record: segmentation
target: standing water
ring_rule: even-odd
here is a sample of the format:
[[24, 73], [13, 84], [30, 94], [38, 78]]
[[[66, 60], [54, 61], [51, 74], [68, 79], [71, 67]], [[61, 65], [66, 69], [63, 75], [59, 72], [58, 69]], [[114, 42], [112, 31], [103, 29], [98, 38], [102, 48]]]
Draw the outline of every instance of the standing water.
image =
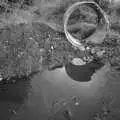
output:
[[[22, 96], [24, 97], [24, 98], [19, 109], [15, 111], [15, 115], [14, 113], [10, 119], [11, 120], [80, 120], [81, 117], [82, 119], [83, 120], [89, 120], [90, 116], [92, 113], [100, 111], [101, 109], [100, 99], [103, 98], [107, 99], [109, 102], [108, 96], [112, 94], [109, 92], [108, 81], [111, 81], [110, 80], [106, 75], [109, 70], [109, 65], [105, 65], [102, 67], [93, 74], [92, 73], [91, 80], [90, 80], [86, 82], [74, 80], [72, 78], [66, 71], [70, 70], [72, 75], [72, 71], [71, 66], [67, 66], [50, 71], [47, 70], [37, 74], [29, 81], [29, 87], [25, 88], [23, 94], [26, 90], [27, 92], [27, 97]], [[15, 93], [14, 99], [18, 97], [18, 95], [16, 92], [20, 93], [18, 92], [20, 91], [12, 91], [11, 93]], [[8, 101], [9, 105], [11, 101], [15, 102], [7, 96], [4, 98], [8, 99]], [[84, 73], [85, 75], [86, 77], [86, 73], [83, 72], [81, 67], [81, 73], [79, 70], [79, 74], [83, 74]], [[82, 78], [85, 79], [87, 78], [83, 75], [77, 75]], [[18, 83], [15, 84], [20, 87], [20, 85], [22, 90], [23, 88], [21, 87], [23, 86]], [[118, 93], [111, 91], [113, 92], [113, 95], [117, 95], [117, 97], [120, 96], [116, 94]], [[115, 88], [111, 88], [115, 91], [119, 90]], [[89, 67], [88, 68], [84, 66], [83, 68], [87, 70]], [[94, 67], [92, 68], [98, 69], [98, 67]], [[2, 100], [0, 102], [3, 104]], [[15, 90], [17, 89], [12, 88]], [[18, 101], [19, 103], [19, 98]], [[2, 119], [5, 120], [7, 119]]]
[[[89, 118], [89, 112], [95, 111], [97, 110], [99, 105], [97, 105], [98, 100], [102, 95], [103, 89], [106, 85], [107, 79], [101, 79], [99, 78], [104, 78], [105, 74], [106, 71], [107, 73], [107, 66], [105, 66], [95, 74], [92, 76], [90, 81], [84, 82], [79, 82], [72, 79], [65, 72], [70, 68], [67, 66], [59, 68], [52, 71], [44, 71], [41, 75], [40, 73], [33, 78], [31, 82], [31, 91], [28, 97], [29, 98], [25, 100], [25, 104], [23, 108], [19, 113], [19, 114], [12, 119], [10, 120], [23, 120], [27, 119], [32, 120], [39, 120], [41, 116], [42, 120], [47, 120], [47, 117], [51, 116], [55, 116], [57, 120], [67, 120], [66, 118], [61, 115], [59, 115], [61, 110], [65, 107], [65, 109], [69, 109], [69, 113], [75, 120], [79, 120], [79, 118], [83, 118], [81, 119], [86, 120]], [[73, 98], [77, 98], [77, 102], [74, 102]], [[79, 74], [83, 74], [82, 70], [81, 69], [81, 73], [79, 70]], [[77, 113], [78, 110], [80, 114]], [[86, 70], [90, 67], [86, 68]], [[98, 67], [97, 65], [96, 70]], [[67, 70], [66, 71], [66, 67], [67, 67]], [[85, 69], [84, 66], [83, 69]]]

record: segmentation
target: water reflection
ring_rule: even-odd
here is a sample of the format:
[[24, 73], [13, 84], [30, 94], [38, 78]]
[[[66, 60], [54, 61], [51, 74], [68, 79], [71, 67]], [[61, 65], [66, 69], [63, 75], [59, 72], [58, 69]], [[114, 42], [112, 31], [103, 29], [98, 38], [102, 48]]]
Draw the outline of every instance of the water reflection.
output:
[[91, 80], [91, 76], [104, 65], [104, 64], [97, 60], [93, 60], [93, 61], [84, 65], [75, 65], [71, 63], [70, 63], [65, 66], [66, 72], [70, 78], [76, 81], [81, 82], [87, 82]]
[[[54, 117], [58, 120], [61, 118], [63, 120], [68, 117], [66, 112], [68, 112], [77, 120], [79, 120], [79, 118], [82, 118], [82, 120], [85, 120], [89, 118], [89, 112], [95, 112], [97, 111], [99, 106], [97, 103], [100, 97], [105, 95], [107, 92], [103, 95], [103, 91], [107, 91], [105, 85], [108, 80], [105, 76], [105, 74], [108, 70], [108, 66], [107, 65], [99, 69], [98, 64], [100, 64], [98, 61], [98, 63], [94, 61], [89, 64], [89, 67], [83, 66], [84, 70], [80, 71], [81, 70], [79, 67], [78, 71], [83, 75], [83, 72], [87, 70], [90, 73], [92, 70], [89, 69], [93, 69], [93, 71], [90, 75], [93, 74], [92, 79], [90, 82], [79, 82], [70, 78], [72, 77], [70, 76], [66, 73], [70, 71], [71, 75], [76, 71], [76, 67], [75, 69], [70, 69], [72, 68], [70, 63], [64, 67], [60, 68], [60, 66], [57, 67], [59, 68], [52, 67], [55, 69], [48, 71], [50, 70], [46, 70], [41, 73], [34, 74], [36, 75], [31, 77], [31, 80], [19, 81], [17, 83], [13, 84], [6, 84], [7, 88], [6, 90], [1, 91], [0, 96], [1, 94], [0, 101], [0, 108], [1, 106], [0, 112], [2, 112], [3, 108], [5, 108], [4, 113], [5, 113], [2, 120], [5, 120], [6, 113], [9, 117], [6, 118], [10, 118], [11, 115], [8, 114], [7, 110], [10, 106], [6, 104], [10, 104], [12, 103], [16, 105], [16, 104], [23, 103], [23, 104], [20, 110], [16, 111], [17, 113], [18, 114], [12, 116], [10, 120], [39, 120], [40, 118], [43, 120], [48, 120], [48, 119], [50, 115], [55, 113]], [[76, 96], [75, 97], [74, 101], [72, 101], [73, 96]], [[98, 70], [94, 75], [93, 73], [96, 71], [94, 70]], [[66, 111], [66, 108], [70, 110]], [[81, 98], [77, 100], [76, 98]], [[2, 86], [1, 84], [1, 88], [2, 90]], [[64, 114], [61, 113], [65, 112]], [[87, 74], [86, 72], [85, 75]]]
[[12, 116], [12, 115], [16, 114], [16, 111], [20, 108], [23, 103], [24, 105], [24, 100], [27, 99], [28, 94], [30, 89], [30, 80], [25, 77], [20, 79], [16, 77], [13, 78], [8, 81], [6, 80], [0, 82], [0, 119], [5, 120], [7, 120], [11, 118]]
[[[39, 73], [32, 78], [30, 83], [31, 89], [28, 96], [24, 102], [24, 105], [21, 110], [18, 111], [17, 115], [12, 117], [10, 120], [28, 120], [26, 119], [33, 120], [39, 120], [40, 118], [43, 120], [48, 120], [50, 114], [50, 116], [55, 113], [55, 116], [56, 120], [64, 120], [69, 116], [65, 116], [61, 113], [66, 112], [64, 109], [65, 108], [69, 109], [70, 114], [76, 119], [74, 120], [80, 120], [78, 119], [82, 118], [82, 120], [87, 120], [89, 117], [89, 113], [91, 112], [95, 112], [97, 111], [99, 106], [97, 103], [100, 97], [103, 96], [103, 91], [105, 91], [106, 87], [106, 83], [108, 79], [104, 77], [108, 67], [107, 65], [103, 67], [96, 74], [92, 76], [92, 82], [79, 82], [72, 79], [66, 74], [66, 66], [64, 67], [52, 70], [52, 71], [46, 70], [42, 73], [43, 74]], [[73, 102], [72, 100], [73, 96], [74, 96], [81, 99], [77, 100], [75, 98]], [[76, 102], [80, 101], [79, 104]], [[108, 91], [107, 94], [108, 96]]]
[[19, 104], [25, 101], [24, 100], [26, 97], [27, 99], [27, 93], [29, 92], [30, 86], [30, 79], [29, 79], [25, 77], [20, 79], [15, 77], [13, 78], [12, 78], [8, 81], [4, 81], [4, 79], [1, 83], [0, 81], [0, 102], [10, 102], [19, 103]]

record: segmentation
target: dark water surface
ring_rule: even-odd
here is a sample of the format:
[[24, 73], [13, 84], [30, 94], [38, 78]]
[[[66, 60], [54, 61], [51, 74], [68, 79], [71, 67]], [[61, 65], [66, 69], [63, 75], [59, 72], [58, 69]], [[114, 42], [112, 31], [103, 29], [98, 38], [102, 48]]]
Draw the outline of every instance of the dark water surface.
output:
[[104, 65], [104, 64], [99, 61], [93, 60], [93, 61], [84, 65], [81, 65], [77, 66], [79, 65], [74, 65], [71, 63], [70, 63], [65, 66], [66, 72], [67, 73], [70, 78], [71, 76], [71, 80], [72, 79], [79, 82], [87, 82], [91, 80], [92, 75]]
[[[118, 92], [119, 88], [120, 88], [120, 84], [114, 85], [108, 84], [108, 81], [112, 82], [106, 75], [107, 71], [109, 70], [107, 65], [106, 65], [99, 70], [91, 77], [91, 81], [83, 82], [79, 82], [72, 79], [66, 74], [66, 70], [65, 67], [56, 69], [52, 71], [44, 71], [43, 73], [39, 73], [35, 75], [35, 76], [28, 80], [22, 80], [17, 82], [13, 84], [8, 84], [0, 85], [0, 119], [3, 120], [49, 120], [50, 116], [54, 116], [56, 119], [54, 120], [68, 120], [70, 119], [66, 115], [62, 114], [64, 110], [68, 109], [71, 114], [72, 119], [75, 120], [80, 120], [81, 117], [82, 119], [83, 120], [89, 120], [90, 118], [90, 114], [95, 112], [99, 112], [100, 111], [102, 106], [101, 99], [101, 98], [105, 98], [108, 104], [110, 100], [108, 96], [110, 95], [117, 96], [117, 106], [116, 104], [114, 105], [120, 108], [119, 101], [120, 96]], [[83, 74], [83, 71], [78, 74]], [[75, 103], [80, 103], [76, 105]]]
[[24, 78], [23, 78], [16, 83], [8, 82], [10, 83], [2, 82], [0, 84], [0, 119], [3, 120], [9, 120], [16, 112], [21, 106], [24, 102], [24, 99], [26, 99], [28, 95], [30, 87], [30, 81], [28, 79]]

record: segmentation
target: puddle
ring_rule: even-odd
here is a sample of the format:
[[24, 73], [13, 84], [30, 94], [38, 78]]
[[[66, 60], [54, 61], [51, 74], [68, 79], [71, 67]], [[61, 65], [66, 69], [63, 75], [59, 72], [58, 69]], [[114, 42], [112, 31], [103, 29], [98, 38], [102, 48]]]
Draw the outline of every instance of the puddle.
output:
[[[64, 109], [69, 109], [71, 113], [75, 118], [76, 114], [78, 109], [82, 115], [78, 117], [82, 117], [83, 119], [84, 120], [89, 117], [89, 112], [92, 111], [97, 111], [99, 104], [97, 104], [98, 101], [102, 95], [103, 91], [104, 86], [105, 87], [107, 80], [108, 79], [101, 79], [100, 81], [100, 77], [104, 78], [103, 77], [106, 70], [106, 66], [102, 68], [101, 72], [96, 73], [98, 74], [97, 76], [95, 75], [91, 78], [93, 79], [92, 81], [83, 83], [84, 82], [78, 82], [71, 79], [66, 73], [65, 67], [59, 68], [52, 71], [45, 71], [41, 74], [36, 75], [32, 80], [31, 83], [32, 89], [29, 95], [24, 104], [26, 105], [24, 106], [22, 110], [18, 112], [19, 114], [12, 119], [10, 120], [23, 120], [27, 119], [31, 120], [36, 119], [34, 120], [39, 120], [39, 118], [42, 118], [42, 120], [46, 120], [50, 117], [49, 116], [55, 115], [56, 119], [58, 119], [59, 120], [60, 118], [64, 120], [65, 118], [62, 116], [60, 111]], [[80, 107], [77, 102], [72, 102], [72, 98], [75, 96], [76, 98], [80, 98], [78, 102], [80, 102]]]
[[[49, 120], [50, 116], [54, 117], [58, 120], [65, 120], [69, 119], [68, 115], [65, 115], [65, 113], [70, 114], [73, 120], [79, 120], [79, 118], [82, 118], [82, 120], [88, 120], [90, 116], [90, 113], [93, 113], [101, 110], [101, 106], [99, 103], [101, 98], [106, 98], [112, 93], [110, 92], [109, 91], [108, 83], [109, 79], [105, 76], [108, 70], [108, 65], [106, 65], [95, 72], [92, 76], [90, 81], [84, 82], [76, 81], [72, 79], [71, 78], [66, 72], [66, 67], [59, 68], [54, 70], [50, 71], [47, 70], [42, 73], [37, 73], [34, 77], [33, 76], [29, 82], [29, 84], [25, 83], [22, 81], [16, 86], [16, 90], [14, 85], [11, 91], [10, 89], [11, 92], [6, 93], [0, 102], [0, 105], [4, 104], [5, 105], [12, 102], [17, 105], [18, 102], [19, 104], [19, 100], [20, 100], [20, 104], [17, 110], [14, 112], [15, 114], [10, 115], [5, 111], [4, 113], [8, 114], [10, 120], [28, 120], [26, 119], [33, 120], [38, 120], [40, 119], [45, 120]], [[118, 94], [116, 92], [119, 88], [120, 87], [114, 88], [116, 87], [111, 88], [114, 89], [115, 93], [111, 90], [114, 94]], [[27, 92], [27, 96], [25, 97], [23, 93], [25, 93], [25, 91]], [[19, 96], [23, 97], [25, 99], [19, 99], [21, 98]], [[3, 108], [7, 110], [8, 106]], [[3, 119], [4, 120], [6, 120], [5, 115]], [[79, 73], [83, 74], [82, 72]], [[8, 96], [10, 95], [11, 97]]]
[[19, 82], [9, 83], [11, 82], [7, 83], [0, 82], [0, 114], [1, 112], [0, 117], [0, 119], [4, 120], [8, 120], [9, 119], [14, 115], [15, 115], [17, 110], [19, 110], [22, 105], [23, 104], [25, 99], [27, 99], [28, 94], [30, 89], [30, 83], [29, 85], [30, 81], [28, 79], [20, 78], [22, 79], [17, 81]]

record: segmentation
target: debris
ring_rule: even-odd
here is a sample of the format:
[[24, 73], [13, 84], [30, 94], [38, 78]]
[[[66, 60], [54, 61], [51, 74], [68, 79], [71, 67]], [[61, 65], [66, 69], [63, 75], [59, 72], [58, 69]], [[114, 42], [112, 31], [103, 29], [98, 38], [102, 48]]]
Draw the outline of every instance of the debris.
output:
[[14, 110], [11, 112], [14, 114], [18, 113]]

